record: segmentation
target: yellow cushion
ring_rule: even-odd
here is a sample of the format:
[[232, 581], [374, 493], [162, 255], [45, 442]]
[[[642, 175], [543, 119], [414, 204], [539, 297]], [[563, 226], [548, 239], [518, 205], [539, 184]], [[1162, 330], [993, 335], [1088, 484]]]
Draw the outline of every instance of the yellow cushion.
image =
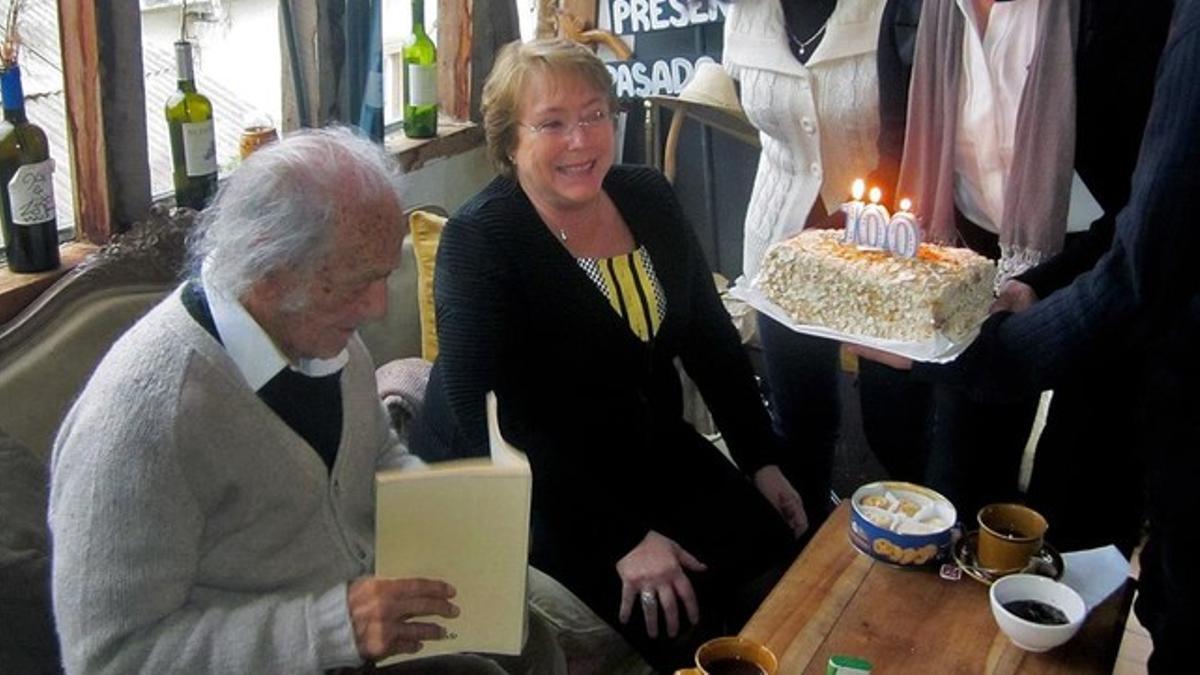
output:
[[421, 356], [428, 361], [433, 361], [437, 354], [437, 337], [434, 295], [434, 279], [436, 255], [441, 233], [447, 219], [433, 213], [417, 210], [410, 215], [409, 223], [417, 266], [417, 290], [421, 336]]

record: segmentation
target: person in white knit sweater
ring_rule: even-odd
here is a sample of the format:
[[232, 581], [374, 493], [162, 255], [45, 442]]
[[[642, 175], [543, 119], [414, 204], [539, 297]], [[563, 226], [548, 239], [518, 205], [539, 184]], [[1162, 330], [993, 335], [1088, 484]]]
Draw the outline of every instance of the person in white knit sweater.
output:
[[[386, 311], [386, 278], [398, 266], [405, 231], [396, 169], [381, 149], [344, 128], [298, 133], [249, 157], [221, 188], [213, 205], [202, 213], [193, 241], [194, 274], [115, 343], [65, 419], [54, 446], [49, 520], [53, 536], [53, 601], [66, 672], [313, 672], [361, 665], [446, 636], [436, 618], [457, 616], [453, 588], [443, 580], [374, 578], [374, 473], [378, 468], [420, 466], [390, 429], [376, 392], [372, 361], [354, 329]], [[413, 662], [403, 672], [503, 672], [495, 662], [472, 655]], [[545, 663], [518, 665], [539, 673], [561, 668], [561, 652]]]
[[[876, 50], [884, 0], [738, 0], [729, 5], [724, 31], [723, 66], [740, 85], [740, 99], [750, 121], [759, 129], [762, 150], [744, 224], [743, 273], [748, 281], [754, 278], [769, 246], [797, 234], [805, 227], [830, 227], [855, 178], [865, 178], [876, 166], [879, 119]], [[776, 430], [786, 441], [790, 454], [783, 468], [792, 482], [798, 484], [812, 523], [818, 525], [830, 508], [831, 465], [838, 434], [840, 407], [838, 392], [838, 344], [833, 341], [801, 335], [760, 314], [758, 325]]]

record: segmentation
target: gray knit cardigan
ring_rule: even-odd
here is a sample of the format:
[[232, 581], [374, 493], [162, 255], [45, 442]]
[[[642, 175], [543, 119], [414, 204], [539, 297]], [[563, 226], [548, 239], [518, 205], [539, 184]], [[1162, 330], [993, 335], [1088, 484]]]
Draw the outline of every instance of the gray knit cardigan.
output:
[[344, 424], [337, 461], [329, 473], [319, 456], [257, 397], [223, 349], [185, 310], [176, 290], [124, 335], [104, 358], [64, 422], [54, 447], [49, 519], [53, 537], [53, 597], [65, 668], [69, 673], [188, 672], [238, 673], [309, 672], [360, 664], [347, 610], [347, 581], [370, 572], [373, 564], [374, 470], [383, 466], [419, 464], [391, 433], [375, 389], [372, 361], [357, 337], [341, 379]]

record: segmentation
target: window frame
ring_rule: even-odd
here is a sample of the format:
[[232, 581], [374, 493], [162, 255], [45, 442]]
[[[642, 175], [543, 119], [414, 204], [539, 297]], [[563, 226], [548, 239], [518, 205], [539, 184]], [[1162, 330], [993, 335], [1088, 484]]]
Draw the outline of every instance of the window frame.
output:
[[[142, 51], [140, 0], [56, 0], [62, 56], [67, 132], [76, 211], [75, 241], [63, 246], [63, 267], [38, 275], [17, 275], [0, 264], [0, 325], [9, 320], [52, 282], [134, 223], [146, 219], [154, 202], [151, 189]], [[479, 108], [483, 77], [473, 74], [490, 72], [498, 46], [520, 36], [516, 2], [490, 2], [486, 0], [438, 0], [439, 102], [447, 123], [442, 137], [419, 143], [396, 143], [385, 137], [385, 144], [409, 171], [434, 158], [466, 152], [482, 143]], [[331, 65], [335, 55], [315, 52], [316, 45], [337, 44], [337, 40], [311, 40], [297, 44], [301, 69], [318, 72], [316, 91], [308, 91], [308, 112], [336, 109], [336, 82]], [[278, 0], [287, 3], [293, 15], [298, 14], [298, 35], [325, 36], [341, 28], [337, 17], [319, 0]], [[297, 128], [297, 105], [287, 46], [282, 61], [284, 130]], [[595, 6], [595, 0], [565, 0], [566, 6], [584, 2]], [[315, 126], [328, 122], [320, 115], [310, 118]]]

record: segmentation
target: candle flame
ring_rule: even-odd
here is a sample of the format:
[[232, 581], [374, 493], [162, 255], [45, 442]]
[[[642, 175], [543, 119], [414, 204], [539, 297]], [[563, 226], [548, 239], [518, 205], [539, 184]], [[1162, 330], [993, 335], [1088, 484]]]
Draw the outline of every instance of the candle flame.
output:
[[865, 192], [865, 181], [862, 179], [856, 179], [852, 185], [852, 195], [854, 200], [861, 200]]
[[880, 188], [876, 187], [872, 187], [869, 194], [870, 199], [873, 204], [878, 204], [882, 196], [882, 192]]
[[902, 211], [909, 211], [912, 204], [911, 200], [907, 198], [902, 198], [899, 203], [900, 209]]

